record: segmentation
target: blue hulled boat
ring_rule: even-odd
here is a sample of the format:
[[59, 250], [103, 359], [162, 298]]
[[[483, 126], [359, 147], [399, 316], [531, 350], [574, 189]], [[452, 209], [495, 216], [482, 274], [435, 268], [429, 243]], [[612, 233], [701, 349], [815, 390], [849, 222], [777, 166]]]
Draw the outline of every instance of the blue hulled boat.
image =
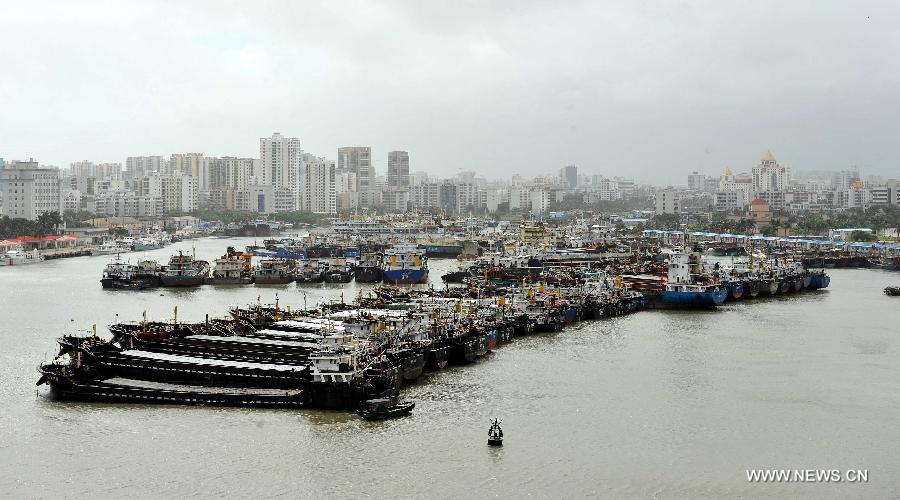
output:
[[397, 284], [422, 284], [427, 282], [429, 271], [425, 251], [414, 244], [398, 244], [386, 251], [383, 277], [384, 283]]
[[823, 271], [818, 273], [814, 272], [810, 272], [810, 282], [809, 289], [816, 289], [827, 288], [830, 283], [830, 277]]
[[726, 286], [710, 280], [708, 275], [703, 272], [699, 253], [688, 254], [680, 253], [672, 253], [668, 265], [668, 278], [665, 287], [659, 294], [659, 300], [665, 307], [686, 308], [699, 308], [714, 307], [723, 303], [729, 295], [729, 290]]
[[746, 288], [744, 283], [740, 281], [735, 281], [731, 280], [733, 281], [728, 281], [725, 285], [728, 293], [727, 297], [736, 300], [741, 298], [744, 294]]
[[662, 302], [675, 306], [686, 307], [714, 307], [722, 304], [728, 296], [728, 292], [724, 287], [711, 285], [677, 285], [667, 285], [666, 289], [659, 293]]

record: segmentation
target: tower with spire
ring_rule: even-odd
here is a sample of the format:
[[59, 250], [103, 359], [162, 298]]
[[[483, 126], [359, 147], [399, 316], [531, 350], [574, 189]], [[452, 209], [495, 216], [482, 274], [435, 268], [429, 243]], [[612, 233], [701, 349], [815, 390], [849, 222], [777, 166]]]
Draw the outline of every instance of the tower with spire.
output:
[[787, 190], [790, 184], [791, 177], [790, 168], [779, 165], [771, 151], [767, 151], [761, 160], [759, 164], [752, 169], [752, 174], [753, 190], [756, 194], [771, 192], [783, 192]]

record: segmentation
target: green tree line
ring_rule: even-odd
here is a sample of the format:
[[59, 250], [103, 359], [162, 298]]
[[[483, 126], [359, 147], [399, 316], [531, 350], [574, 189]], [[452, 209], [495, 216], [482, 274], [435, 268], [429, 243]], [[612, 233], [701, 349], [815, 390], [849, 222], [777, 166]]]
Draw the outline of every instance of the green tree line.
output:
[[0, 217], [0, 238], [14, 238], [24, 236], [34, 236], [38, 237], [57, 234], [59, 226], [63, 224], [63, 220], [58, 212], [45, 212], [39, 215], [36, 220], [32, 220], [20, 218], [11, 218], [7, 216]]

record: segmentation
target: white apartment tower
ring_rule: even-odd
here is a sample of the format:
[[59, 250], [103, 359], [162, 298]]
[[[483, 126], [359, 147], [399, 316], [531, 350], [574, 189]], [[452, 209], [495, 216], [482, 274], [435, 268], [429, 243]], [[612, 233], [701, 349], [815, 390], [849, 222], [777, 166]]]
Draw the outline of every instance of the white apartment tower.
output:
[[753, 186], [753, 191], [757, 193], [764, 192], [781, 192], [786, 191], [790, 183], [790, 168], [779, 165], [770, 151], [764, 155], [759, 164], [752, 169]]
[[336, 186], [335, 163], [324, 158], [311, 157], [306, 160], [304, 167], [305, 173], [304, 201], [303, 210], [311, 212], [329, 214], [336, 214], [337, 210], [336, 199]]
[[132, 179], [144, 176], [154, 172], [163, 172], [166, 168], [166, 160], [161, 156], [133, 156], [126, 159], [126, 171]]
[[264, 185], [272, 185], [277, 192], [285, 194], [289, 191], [293, 200], [289, 200], [287, 196], [280, 196], [282, 203], [277, 204], [280, 210], [295, 210], [301, 206], [303, 154], [300, 144], [300, 139], [284, 137], [279, 133], [274, 133], [272, 138], [260, 138], [260, 182]]
[[184, 212], [190, 212], [198, 209], [198, 198], [197, 179], [189, 175], [174, 175], [170, 177], [160, 177], [160, 186], [163, 210], [166, 214], [176, 210], [180, 210]]
[[55, 168], [42, 168], [34, 161], [14, 161], [0, 168], [0, 193], [2, 193], [2, 214], [11, 218], [20, 218], [34, 220], [40, 215], [46, 212], [59, 211], [60, 201], [60, 191], [59, 170]]

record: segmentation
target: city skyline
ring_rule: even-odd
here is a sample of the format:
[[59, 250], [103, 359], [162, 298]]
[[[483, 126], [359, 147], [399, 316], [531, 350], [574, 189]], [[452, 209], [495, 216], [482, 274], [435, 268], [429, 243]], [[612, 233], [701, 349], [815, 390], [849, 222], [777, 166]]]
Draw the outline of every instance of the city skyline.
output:
[[0, 85], [6, 119], [0, 122], [0, 154], [7, 159], [35, 158], [58, 167], [82, 159], [120, 162], [129, 155], [195, 151], [221, 156], [256, 157], [258, 130], [281, 130], [301, 139], [305, 151], [320, 155], [346, 144], [371, 145], [376, 169], [385, 169], [384, 153], [400, 148], [412, 152], [420, 169], [445, 177], [470, 169], [492, 178], [513, 170], [528, 177], [575, 163], [582, 171], [634, 177], [639, 182], [681, 183], [684, 170], [717, 173], [725, 167], [746, 171], [762, 149], [775, 150], [792, 169], [805, 170], [858, 168], [887, 177], [895, 175], [900, 148], [891, 138], [892, 109], [897, 108], [900, 69], [891, 56], [899, 46], [891, 30], [900, 5], [847, 2], [810, 12], [805, 6], [764, 2], [745, 5], [687, 3], [666, 7], [576, 2], [561, 10], [549, 4], [481, 5], [370, 3], [360, 6], [274, 3], [251, 7], [239, 4], [57, 3], [48, 8], [9, 2], [4, 5], [8, 49], [0, 55], [0, 65], [11, 73]]
[[[671, 179], [642, 179], [630, 175], [608, 171], [589, 170], [584, 165], [573, 163], [563, 163], [525, 174], [510, 171], [498, 172], [494, 175], [478, 172], [479, 177], [489, 182], [504, 182], [515, 176], [530, 179], [552, 177], [571, 167], [576, 167], [578, 177], [590, 176], [619, 177], [628, 178], [638, 183], [653, 186], [690, 187], [690, 180], [684, 177], [694, 174], [712, 177], [732, 172], [749, 174], [758, 163], [760, 155], [752, 156], [707, 169], [685, 168], [679, 170]], [[183, 156], [196, 155], [208, 158], [261, 160], [259, 141], [254, 155], [220, 154], [203, 152], [176, 152], [143, 155], [131, 154], [120, 160], [99, 160], [91, 157], [72, 160], [62, 164], [52, 163], [32, 155], [17, 157], [12, 155], [0, 156], [0, 161], [10, 162], [15, 161], [37, 162], [42, 168], [56, 168], [62, 171], [69, 171], [86, 162], [95, 165], [120, 165], [123, 171], [131, 170], [129, 162], [135, 160], [159, 159], [162, 163], [150, 168], [139, 166], [135, 168], [167, 173], [174, 168], [168, 164]], [[390, 178], [391, 154], [405, 153], [406, 175], [425, 174], [432, 179], [451, 179], [475, 170], [462, 168], [446, 173], [436, 173], [409, 161], [409, 151], [392, 148], [378, 156], [371, 146], [339, 146], [335, 156], [304, 150], [302, 138], [298, 138], [301, 153], [334, 162], [340, 167], [339, 159], [343, 149], [369, 149], [369, 165], [378, 178]], [[881, 179], [900, 178], [900, 170], [883, 173], [860, 167], [856, 164], [828, 167], [802, 166], [798, 168], [787, 162], [781, 161], [779, 156], [779, 163], [787, 166], [793, 173], [793, 177], [821, 174], [827, 174], [849, 171], [857, 172], [861, 179], [876, 178]], [[774, 154], [771, 149], [764, 149], [763, 157]], [[273, 135], [284, 136], [281, 132], [273, 132]], [[178, 171], [182, 167], [176, 166], [173, 170]], [[191, 151], [200, 150], [187, 148]]]

